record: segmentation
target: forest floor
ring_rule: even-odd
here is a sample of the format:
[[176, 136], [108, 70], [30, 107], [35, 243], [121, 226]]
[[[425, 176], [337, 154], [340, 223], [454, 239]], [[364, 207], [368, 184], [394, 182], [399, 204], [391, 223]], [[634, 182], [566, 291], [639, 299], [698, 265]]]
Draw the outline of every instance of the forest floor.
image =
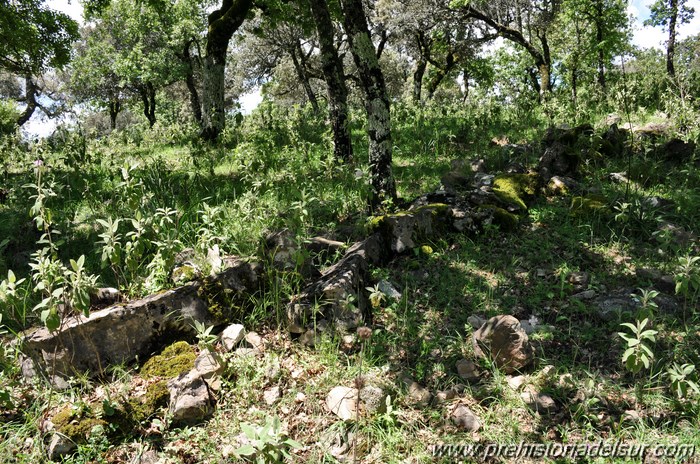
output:
[[[265, 301], [239, 322], [262, 337], [265, 349], [250, 355], [225, 354], [228, 366], [216, 393], [216, 409], [211, 418], [195, 426], [170, 427], [164, 409], [144, 420], [132, 434], [116, 438], [104, 429], [93, 430], [63, 462], [193, 463], [244, 462], [245, 444], [253, 445], [258, 462], [275, 462], [270, 456], [284, 448], [292, 456], [279, 462], [684, 462], [700, 460], [700, 406], [696, 373], [680, 367], [700, 365], [699, 293], [700, 277], [700, 170], [695, 163], [672, 164], [658, 154], [659, 141], [639, 142], [630, 156], [607, 158], [591, 149], [584, 157], [577, 173], [582, 188], [605, 198], [603, 207], [582, 212], [572, 208], [572, 196], [537, 195], [514, 232], [488, 227], [478, 235], [453, 234], [427, 239], [421, 248], [399, 256], [384, 267], [371, 269], [372, 287], [382, 281], [391, 282], [401, 297], [380, 299], [367, 323], [373, 334], [365, 341], [325, 331], [311, 348], [296, 341], [273, 317], [302, 284], [293, 281], [274, 299]], [[56, 228], [63, 233], [58, 255], [65, 261], [85, 254], [87, 269], [100, 274], [100, 284], [118, 286], [133, 299], [168, 286], [168, 272], [155, 273], [151, 254], [131, 270], [100, 265], [106, 239], [97, 220], [139, 218], [135, 211], [171, 219], [148, 227], [173, 241], [175, 249], [190, 247], [202, 255], [214, 243], [230, 254], [253, 256], [266, 233], [288, 227], [303, 236], [360, 237], [365, 226], [366, 165], [336, 165], [313, 140], [274, 141], [281, 132], [263, 132], [233, 148], [113, 142], [41, 152], [47, 173], [42, 181], [30, 167], [38, 152], [17, 153], [4, 185], [9, 196], [0, 207], [0, 238], [4, 269], [13, 269], [19, 278], [30, 278], [29, 257], [39, 236], [26, 214], [35, 202], [36, 187], [21, 187], [32, 182], [42, 185]], [[488, 173], [501, 173], [513, 162], [534, 168], [543, 132], [526, 129], [507, 136], [534, 149], [518, 151], [506, 146], [502, 129], [476, 134], [444, 115], [433, 120], [415, 119], [396, 123], [395, 170], [400, 197], [409, 199], [436, 189], [453, 160], [485, 159]], [[0, 389], [5, 406], [0, 422], [0, 462], [45, 462], [49, 437], [45, 421], [67, 404], [77, 410], [108, 392], [126, 391], [139, 382], [138, 365], [114, 366], [108, 379], [74, 378], [64, 391], [22, 378], [9, 345], [5, 348]], [[503, 313], [531, 323], [535, 362], [520, 373], [506, 375], [473, 352], [474, 315], [486, 319]], [[355, 387], [358, 378], [381, 380], [389, 397], [381, 411], [344, 422], [329, 410], [325, 398], [335, 386]], [[645, 318], [656, 335], [642, 342], [651, 350], [650, 365], [633, 374], [621, 360], [628, 346], [620, 335]], [[590, 457], [557, 457], [556, 444], [616, 445], [646, 445], [645, 455], [612, 458], [594, 449]], [[548, 457], [507, 454], [509, 445], [546, 444], [554, 447]], [[16, 329], [38, 322], [29, 291], [21, 309], [15, 308]], [[456, 425], [455, 414], [461, 404], [469, 408], [481, 425], [475, 432]], [[523, 393], [545, 394], [551, 402], [546, 411], [528, 408]], [[467, 382], [455, 367], [462, 359], [475, 361], [479, 374]], [[408, 375], [432, 396], [423, 402], [399, 379]], [[477, 444], [476, 456], [454, 455], [436, 445], [457, 445], [451, 452], [466, 453], [469, 444]], [[119, 240], [126, 244], [130, 225], [122, 223]], [[625, 173], [633, 182], [622, 182], [612, 173]], [[277, 435], [256, 429], [268, 423]], [[358, 136], [357, 154], [365, 149]]]

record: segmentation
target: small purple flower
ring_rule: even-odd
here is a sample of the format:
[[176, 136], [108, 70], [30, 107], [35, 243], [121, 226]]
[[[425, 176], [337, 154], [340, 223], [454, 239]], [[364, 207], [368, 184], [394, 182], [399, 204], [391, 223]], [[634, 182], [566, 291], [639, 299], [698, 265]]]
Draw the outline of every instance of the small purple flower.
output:
[[40, 159], [38, 159], [33, 162], [34, 167], [40, 167], [44, 165], [43, 161]]

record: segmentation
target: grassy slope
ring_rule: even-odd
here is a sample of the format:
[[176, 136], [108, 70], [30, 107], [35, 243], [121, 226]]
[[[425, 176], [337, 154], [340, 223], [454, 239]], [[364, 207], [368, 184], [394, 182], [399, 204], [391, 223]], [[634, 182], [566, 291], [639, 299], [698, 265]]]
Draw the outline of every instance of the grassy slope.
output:
[[[269, 345], [262, 359], [236, 358], [223, 387], [215, 417], [202, 426], [141, 435], [115, 444], [95, 438], [72, 461], [118, 460], [147, 448], [158, 449], [167, 462], [214, 462], [235, 448], [241, 422], [261, 425], [269, 415], [279, 417], [291, 437], [303, 444], [298, 461], [334, 462], [324, 441], [347, 429], [358, 433], [358, 454], [364, 462], [433, 462], [427, 446], [440, 443], [596, 442], [600, 440], [653, 443], [676, 442], [700, 445], [698, 403], [674, 401], [666, 379], [658, 374], [674, 361], [698, 363], [697, 300], [671, 314], [659, 312], [656, 317], [658, 373], [632, 376], [621, 367], [620, 322], [632, 320], [631, 314], [604, 321], [591, 304], [575, 302], [565, 276], [574, 271], [589, 272], [594, 290], [648, 287], [634, 275], [637, 267], [655, 267], [670, 273], [677, 271], [677, 259], [690, 251], [671, 242], [660, 244], [652, 237], [659, 214], [633, 218], [571, 215], [568, 200], [539, 198], [518, 233], [506, 235], [492, 229], [479, 237], [451, 236], [431, 243], [434, 254], [401, 256], [385, 269], [373, 269], [374, 277], [392, 280], [404, 293], [401, 302], [385, 303], [374, 313], [374, 333], [364, 350], [344, 347], [341, 339], [327, 338], [313, 351], [288, 340], [283, 330], [259, 315], [278, 310], [290, 288], [268, 301], [245, 324], [263, 333]], [[86, 253], [92, 272], [99, 272], [95, 218], [132, 216], [121, 196], [119, 166], [137, 159], [141, 166], [134, 172], [152, 198], [149, 208], [170, 207], [180, 211], [178, 225], [183, 246], [198, 246], [203, 227], [217, 237], [224, 251], [253, 254], [264, 231], [286, 226], [314, 235], [333, 231], [341, 221], [362, 225], [365, 184], [352, 167], [335, 166], [324, 158], [329, 151], [323, 139], [305, 141], [303, 135], [315, 132], [292, 118], [287, 126], [273, 118], [249, 134], [235, 149], [153, 145], [94, 145], [93, 162], [77, 170], [53, 157], [49, 159], [57, 182], [67, 186], [51, 205], [68, 242], [60, 249], [63, 259]], [[560, 409], [550, 417], [530, 412], [507, 383], [507, 378], [484, 363], [484, 381], [468, 387], [458, 400], [422, 408], [412, 406], [401, 387], [392, 392], [393, 413], [363, 418], [357, 428], [342, 423], [321, 405], [328, 391], [336, 385], [351, 385], [360, 372], [392, 380], [406, 372], [435, 393], [461, 383], [453, 366], [457, 359], [472, 356], [470, 314], [534, 316], [554, 329], [534, 336], [537, 364], [526, 373], [528, 382], [554, 397]], [[484, 157], [495, 172], [509, 161], [500, 149], [487, 146], [491, 136], [506, 134], [513, 140], [536, 139], [539, 134], [516, 127], [482, 130], [477, 126], [478, 115], [428, 113], [395, 116], [396, 174], [400, 195], [406, 199], [433, 189], [453, 158]], [[2, 378], [19, 408], [2, 421], [1, 461], [42, 461], [39, 427], [47, 409], [91, 395], [96, 384], [77, 378], [71, 391], [58, 392], [17, 380], [17, 373], [8, 368]], [[680, 167], [666, 174], [663, 184], [651, 183], [630, 197], [653, 194], [674, 200], [678, 208], [666, 214], [675, 223], [698, 234], [698, 170]], [[0, 208], [0, 224], [15, 254], [32, 247], [34, 238], [25, 219], [30, 204], [21, 186], [32, 178], [26, 170], [10, 174], [11, 201]], [[607, 182], [607, 173], [625, 170], [625, 159], [586, 165], [586, 183], [613, 197], [624, 197], [624, 187]], [[449, 424], [448, 414], [457, 401], [466, 404], [482, 419], [483, 427], [476, 435], [462, 433]], [[216, 224], [201, 224], [202, 202], [222, 208]], [[262, 402], [263, 389], [276, 385], [282, 388], [282, 399], [271, 407]], [[118, 368], [114, 385], [126, 385], [133, 371]], [[636, 410], [642, 418], [636, 422], [623, 420], [625, 410]], [[634, 164], [639, 173], [654, 160], [639, 157]], [[205, 157], [201, 167], [192, 166], [191, 156]], [[104, 284], [115, 284], [109, 272], [102, 273]], [[358, 132], [357, 152], [362, 153], [363, 142]]]

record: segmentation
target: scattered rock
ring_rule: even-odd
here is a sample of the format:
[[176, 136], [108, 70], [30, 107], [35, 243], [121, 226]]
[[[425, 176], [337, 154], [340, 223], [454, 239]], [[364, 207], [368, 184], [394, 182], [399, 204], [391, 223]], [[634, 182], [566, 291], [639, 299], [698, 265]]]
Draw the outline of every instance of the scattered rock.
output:
[[553, 176], [547, 184], [546, 191], [547, 195], [560, 196], [564, 196], [581, 191], [581, 187], [579, 183], [570, 177], [562, 176]]
[[516, 376], [508, 376], [507, 378], [507, 382], [510, 388], [516, 391], [525, 383], [526, 379], [527, 378], [523, 375], [520, 375]]
[[608, 295], [602, 295], [594, 299], [594, 303], [598, 308], [598, 315], [604, 320], [608, 321], [612, 320], [620, 314], [626, 312], [634, 312], [639, 306], [639, 302], [631, 297], [631, 291], [627, 290], [619, 290]]
[[283, 230], [269, 234], [265, 239], [263, 245], [263, 250], [265, 257], [269, 259], [274, 267], [280, 270], [294, 270], [300, 268], [302, 263], [303, 257], [299, 252], [300, 250], [299, 241], [294, 233], [288, 229]]
[[611, 181], [622, 184], [626, 184], [630, 182], [625, 172], [613, 172], [615, 173], [610, 173], [608, 177]]
[[439, 391], [436, 395], [436, 400], [441, 403], [442, 403], [453, 400], [453, 399], [457, 398], [458, 394], [459, 394], [457, 390], [455, 388], [451, 388], [447, 390]]
[[456, 362], [455, 366], [457, 370], [459, 377], [470, 383], [476, 382], [480, 380], [481, 374], [478, 369], [478, 366], [473, 361], [466, 359], [461, 359]]
[[675, 281], [673, 275], [665, 275], [660, 271], [656, 269], [640, 268], [635, 271], [638, 278], [650, 281], [657, 290], [662, 292], [671, 294], [675, 293]]
[[488, 173], [477, 172], [474, 176], [473, 180], [473, 184], [475, 188], [480, 189], [489, 188], [493, 186], [494, 178], [495, 180], [495, 175], [487, 174]]
[[471, 186], [471, 177], [460, 171], [450, 171], [441, 176], [441, 184], [446, 190], [451, 191], [467, 189]]
[[590, 282], [590, 274], [587, 272], [572, 272], [568, 277], [568, 281], [573, 287], [575, 291], [579, 292], [587, 288]]
[[275, 386], [268, 389], [263, 392], [263, 396], [265, 403], [269, 406], [273, 405], [280, 399], [281, 395], [281, 390], [279, 386]]
[[478, 159], [470, 162], [470, 170], [475, 173], [482, 172], [487, 172], [487, 170], [486, 163], [484, 159]]
[[528, 389], [520, 395], [521, 398], [530, 409], [536, 412], [548, 414], [556, 412], [557, 407], [555, 401], [550, 396], [536, 391], [532, 389]]
[[245, 334], [244, 339], [248, 346], [257, 352], [265, 352], [265, 344], [263, 338], [256, 332], [249, 332]]
[[467, 321], [473, 328], [477, 330], [483, 326], [483, 325], [486, 321], [486, 319], [476, 315], [470, 315], [467, 319]]
[[214, 401], [210, 394], [209, 389], [206, 383], [195, 370], [189, 373], [183, 374], [176, 378], [169, 381], [167, 385], [170, 393], [170, 400], [169, 411], [174, 423], [191, 424], [196, 424], [209, 417], [214, 412]]
[[570, 148], [558, 142], [554, 142], [552, 145], [546, 148], [544, 154], [540, 157], [537, 169], [538, 174], [543, 181], [548, 183], [551, 178], [555, 176], [563, 176], [567, 177], [575, 174], [579, 163], [579, 158], [576, 154], [572, 152]]
[[641, 417], [639, 413], [635, 410], [625, 410], [622, 416], [622, 420], [625, 421], [633, 422], [637, 422], [641, 420]]
[[460, 404], [452, 411], [451, 418], [452, 423], [460, 429], [470, 432], [475, 432], [479, 430], [481, 426], [479, 418], [466, 406]]
[[686, 142], [680, 139], [674, 138], [665, 143], [659, 150], [663, 157], [668, 161], [679, 164], [687, 161], [693, 156], [696, 147], [693, 142]]
[[52, 434], [50, 442], [48, 446], [48, 458], [52, 461], [57, 461], [61, 458], [71, 453], [77, 446], [69, 437], [57, 432]]
[[221, 341], [223, 346], [226, 351], [231, 351], [243, 340], [246, 335], [246, 332], [244, 326], [239, 324], [232, 324], [225, 329], [221, 334]]
[[299, 337], [299, 343], [305, 346], [311, 347], [315, 347], [320, 341], [320, 335], [315, 329], [309, 329]]
[[214, 275], [220, 272], [223, 266], [223, 262], [220, 251], [219, 247], [216, 243], [213, 247], [207, 249], [207, 257], [206, 261], [210, 268], [210, 274]]
[[174, 268], [171, 274], [171, 281], [176, 284], [181, 284], [193, 281], [199, 279], [201, 276], [201, 269], [199, 267], [192, 263], [187, 262], [180, 266]]
[[377, 285], [379, 290], [388, 298], [399, 301], [402, 297], [402, 295], [388, 280], [381, 280]]
[[122, 301], [122, 295], [117, 288], [106, 287], [108, 288], [100, 288], [90, 295], [90, 302], [91, 306], [96, 307], [101, 307], [113, 305]]
[[221, 375], [225, 368], [225, 364], [220, 355], [215, 352], [211, 352], [206, 349], [201, 351], [195, 360], [194, 364], [194, 368], [203, 379], [209, 379], [216, 375]]
[[357, 416], [358, 403], [357, 398], [357, 389], [341, 386], [337, 386], [330, 391], [326, 398], [326, 404], [331, 412], [335, 414], [343, 420], [355, 420]]
[[521, 326], [519, 321], [512, 316], [506, 315], [500, 315], [490, 319], [478, 330], [473, 335], [473, 342], [475, 354], [480, 357], [490, 357], [496, 365], [507, 373], [512, 373], [530, 364], [534, 358], [534, 351], [525, 332]]
[[408, 390], [407, 401], [410, 405], [415, 406], [423, 407], [428, 405], [432, 399], [432, 395], [430, 391], [409, 377], [403, 377], [402, 381]]
[[375, 385], [365, 385], [360, 391], [360, 399], [362, 410], [368, 413], [385, 412], [386, 410], [386, 402], [388, 395], [384, 389]]
[[583, 300], [590, 300], [596, 297], [598, 293], [594, 290], [592, 289], [581, 292], [577, 293], [571, 296], [572, 299]]

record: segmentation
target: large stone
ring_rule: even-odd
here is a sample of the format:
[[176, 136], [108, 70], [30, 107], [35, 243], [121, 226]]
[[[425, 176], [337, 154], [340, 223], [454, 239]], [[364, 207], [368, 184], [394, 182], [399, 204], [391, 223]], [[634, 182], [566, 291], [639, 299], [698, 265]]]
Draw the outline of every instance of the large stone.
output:
[[489, 357], [501, 369], [508, 373], [512, 373], [529, 365], [534, 360], [534, 351], [525, 332], [516, 318], [509, 315], [500, 315], [490, 319], [478, 330], [473, 335], [473, 342], [475, 354], [480, 357]]
[[358, 389], [341, 386], [337, 386], [330, 391], [326, 398], [326, 404], [330, 411], [339, 417], [344, 420], [353, 420], [357, 419], [358, 407]]
[[231, 351], [245, 338], [246, 332], [244, 326], [240, 324], [232, 324], [225, 329], [221, 334], [221, 341], [223, 346], [226, 351]]
[[459, 404], [453, 411], [451, 415], [451, 419], [454, 425], [463, 430], [470, 432], [477, 432], [481, 427], [481, 423], [478, 417], [466, 406]]
[[209, 379], [214, 376], [222, 374], [225, 369], [225, 363], [219, 354], [206, 349], [201, 351], [195, 360], [194, 365], [195, 369], [203, 379]]
[[430, 204], [420, 206], [394, 214], [389, 214], [373, 218], [370, 223], [372, 228], [382, 233], [388, 242], [392, 252], [399, 253], [414, 249], [432, 237], [442, 224], [445, 224], [448, 210], [448, 206], [444, 204]]
[[536, 390], [529, 388], [520, 395], [525, 404], [533, 411], [545, 414], [550, 414], [557, 411], [557, 406], [554, 400], [549, 395], [535, 391]]
[[26, 332], [21, 339], [22, 351], [25, 357], [22, 361], [24, 375], [29, 377], [42, 373], [50, 379], [66, 378], [78, 373], [86, 373], [92, 376], [102, 375], [108, 366], [129, 363], [137, 358], [146, 359], [175, 338], [195, 338], [194, 321], [209, 325], [220, 324], [221, 306], [215, 314], [211, 305], [220, 305], [215, 296], [210, 296], [207, 291], [213, 288], [227, 295], [227, 303], [240, 304], [241, 309], [250, 304], [250, 296], [258, 292], [262, 285], [262, 267], [256, 263], [234, 260], [233, 267], [210, 279], [205, 283], [192, 283], [170, 290], [161, 292], [127, 304], [121, 304], [92, 312], [88, 317], [77, 315], [65, 319], [60, 329], [54, 333], [42, 328]]
[[456, 362], [455, 366], [458, 374], [462, 379], [468, 382], [476, 382], [480, 380], [481, 374], [479, 371], [478, 366], [473, 361], [466, 359], [461, 359]]
[[686, 142], [680, 139], [674, 138], [667, 142], [659, 149], [663, 157], [667, 160], [674, 163], [683, 163], [690, 159], [694, 154], [696, 146], [694, 142]]
[[574, 153], [571, 148], [564, 145], [558, 142], [554, 142], [554, 144], [546, 149], [539, 161], [537, 171], [543, 181], [548, 182], [554, 176], [571, 176], [575, 174], [580, 161], [579, 156]]
[[211, 416], [214, 410], [214, 401], [205, 382], [196, 370], [194, 370], [169, 381], [167, 385], [170, 395], [170, 400], [169, 411], [174, 423], [191, 425], [196, 424]]

